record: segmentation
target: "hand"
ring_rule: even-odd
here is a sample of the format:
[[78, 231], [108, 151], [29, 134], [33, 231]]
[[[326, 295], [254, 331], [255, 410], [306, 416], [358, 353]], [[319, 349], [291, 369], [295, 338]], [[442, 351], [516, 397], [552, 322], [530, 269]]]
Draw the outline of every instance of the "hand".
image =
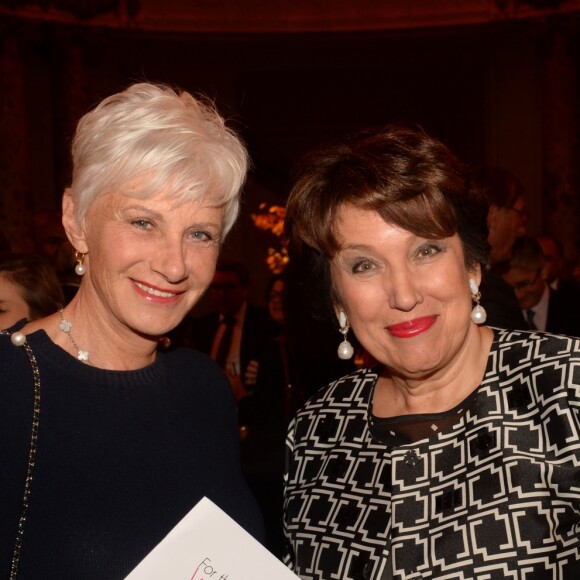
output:
[[247, 393], [244, 385], [239, 374], [233, 374], [227, 371], [226, 370], [226, 374], [230, 382], [236, 403], [237, 402], [248, 394]]
[[250, 360], [245, 371], [244, 378], [245, 382], [247, 386], [252, 386], [256, 384], [258, 374], [259, 364], [257, 360]]

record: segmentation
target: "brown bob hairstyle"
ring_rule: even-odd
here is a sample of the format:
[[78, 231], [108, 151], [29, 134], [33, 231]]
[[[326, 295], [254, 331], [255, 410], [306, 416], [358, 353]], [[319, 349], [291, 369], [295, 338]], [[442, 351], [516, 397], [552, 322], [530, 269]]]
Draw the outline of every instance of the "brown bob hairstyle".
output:
[[54, 269], [47, 261], [39, 256], [12, 252], [0, 253], [0, 274], [19, 287], [21, 296], [28, 306], [30, 315], [28, 320], [35, 320], [52, 314], [64, 306], [65, 302], [62, 289]]
[[441, 239], [458, 234], [462, 243], [466, 267], [472, 268], [488, 261], [487, 222], [488, 205], [482, 193], [471, 185], [465, 167], [441, 141], [431, 137], [418, 127], [393, 124], [380, 129], [361, 132], [340, 143], [325, 146], [306, 155], [299, 164], [286, 208], [285, 227], [292, 259], [298, 262], [310, 300], [322, 300], [326, 309], [332, 306], [333, 295], [329, 261], [339, 249], [335, 231], [337, 212], [345, 204], [376, 212], [387, 222], [427, 239]]

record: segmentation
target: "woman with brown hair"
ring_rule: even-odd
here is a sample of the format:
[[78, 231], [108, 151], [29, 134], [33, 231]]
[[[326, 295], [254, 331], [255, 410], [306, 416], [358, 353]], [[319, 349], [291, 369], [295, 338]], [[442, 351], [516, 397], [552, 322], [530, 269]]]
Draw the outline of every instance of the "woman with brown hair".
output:
[[287, 205], [286, 228], [293, 256], [309, 266], [306, 279], [336, 321], [341, 337], [337, 355], [342, 358], [352, 357], [351, 332], [379, 365], [354, 372], [317, 392], [298, 413], [289, 429], [285, 500], [285, 523], [289, 549], [285, 560], [302, 579], [378, 579], [542, 577], [558, 580], [577, 578], [580, 564], [580, 489], [580, 395], [577, 370], [580, 364], [580, 344], [572, 338], [488, 328], [480, 301], [481, 270], [488, 257], [485, 202], [471, 186], [462, 165], [442, 143], [416, 128], [390, 126], [311, 153], [301, 166]]

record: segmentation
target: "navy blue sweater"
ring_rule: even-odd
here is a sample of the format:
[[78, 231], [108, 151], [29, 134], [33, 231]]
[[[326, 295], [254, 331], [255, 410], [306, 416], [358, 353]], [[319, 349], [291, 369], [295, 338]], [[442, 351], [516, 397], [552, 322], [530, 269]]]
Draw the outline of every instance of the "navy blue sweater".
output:
[[[19, 579], [48, 578], [83, 580], [123, 579], [194, 505], [202, 496], [207, 496], [261, 541], [263, 536], [261, 515], [241, 476], [235, 405], [227, 379], [207, 356], [185, 349], [159, 354], [152, 365], [136, 371], [107, 371], [83, 364], [54, 344], [42, 330], [27, 337], [39, 364], [42, 391], [37, 461], [23, 543]], [[22, 501], [30, 438], [33, 403], [33, 382], [30, 364], [24, 348], [14, 346], [8, 336], [0, 336], [0, 577], [7, 578]]]

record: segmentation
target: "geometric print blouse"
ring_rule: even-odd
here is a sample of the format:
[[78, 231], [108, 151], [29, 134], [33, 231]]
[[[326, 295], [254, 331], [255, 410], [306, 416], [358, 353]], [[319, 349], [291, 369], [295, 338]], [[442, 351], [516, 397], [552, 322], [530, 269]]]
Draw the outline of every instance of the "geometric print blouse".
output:
[[333, 383], [315, 394], [296, 416], [288, 430], [285, 487], [285, 529], [288, 545], [285, 563], [302, 579], [330, 580], [473, 579], [580, 580], [580, 339], [535, 332], [496, 330], [483, 381], [471, 397], [469, 407], [454, 425], [414, 444], [390, 445], [374, 439], [369, 427], [372, 396], [379, 375], [371, 369], [360, 370]]

